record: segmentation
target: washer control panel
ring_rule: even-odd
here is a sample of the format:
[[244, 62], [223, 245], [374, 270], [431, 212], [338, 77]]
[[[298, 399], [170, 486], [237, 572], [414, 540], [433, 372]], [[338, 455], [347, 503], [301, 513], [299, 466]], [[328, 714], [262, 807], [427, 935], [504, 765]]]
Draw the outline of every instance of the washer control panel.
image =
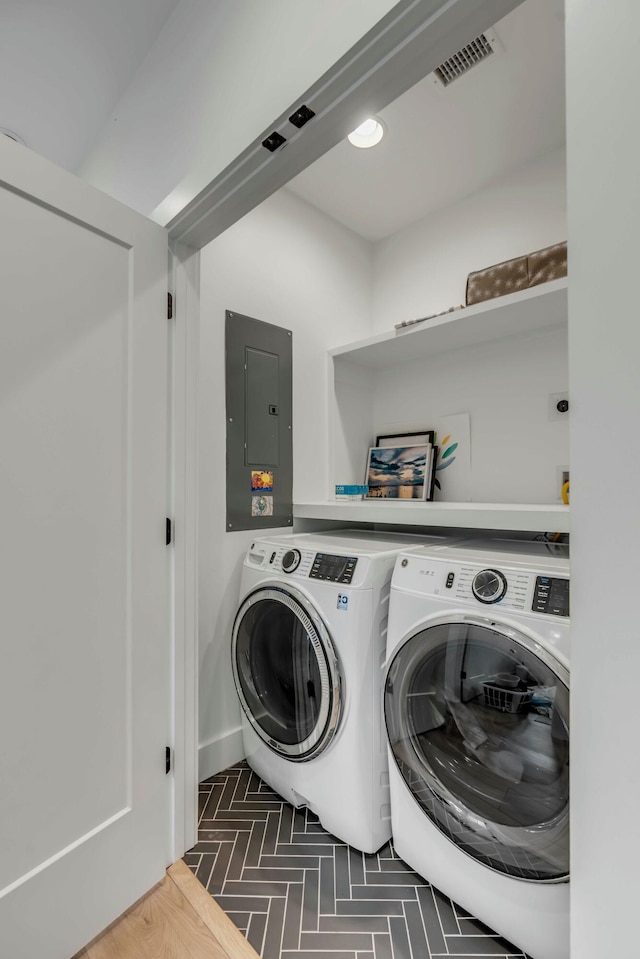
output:
[[536, 577], [532, 609], [537, 612], [566, 617], [569, 616], [569, 579], [542, 576]]
[[309, 574], [309, 578], [345, 584], [351, 583], [357, 562], [357, 558], [353, 557], [322, 553], [316, 553], [314, 561], [311, 570]]
[[294, 578], [312, 579], [347, 585], [352, 583], [358, 560], [356, 556], [331, 554], [261, 542], [251, 544], [245, 560], [246, 565], [288, 575]]
[[498, 605], [503, 608], [569, 618], [569, 598], [570, 582], [568, 577], [548, 575], [538, 575], [538, 571], [521, 567], [502, 567], [461, 562], [448, 563], [438, 556], [403, 557], [395, 568], [393, 582], [394, 587], [425, 595], [439, 596], [467, 606]]

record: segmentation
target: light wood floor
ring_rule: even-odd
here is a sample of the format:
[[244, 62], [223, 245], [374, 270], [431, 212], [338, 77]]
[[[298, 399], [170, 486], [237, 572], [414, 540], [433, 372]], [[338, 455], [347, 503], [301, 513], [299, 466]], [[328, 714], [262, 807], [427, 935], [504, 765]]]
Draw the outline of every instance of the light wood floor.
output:
[[258, 959], [258, 955], [185, 864], [180, 860], [168, 869], [165, 878], [97, 938], [77, 954], [73, 959]]

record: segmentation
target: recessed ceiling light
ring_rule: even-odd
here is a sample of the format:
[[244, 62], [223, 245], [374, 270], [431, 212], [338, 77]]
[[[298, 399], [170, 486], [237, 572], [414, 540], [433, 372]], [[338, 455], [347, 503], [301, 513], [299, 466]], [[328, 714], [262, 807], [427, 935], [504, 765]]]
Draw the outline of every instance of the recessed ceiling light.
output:
[[351, 144], [359, 148], [368, 148], [374, 146], [380, 142], [384, 135], [386, 128], [382, 121], [376, 117], [370, 117], [361, 124], [358, 128], [348, 135], [348, 139]]

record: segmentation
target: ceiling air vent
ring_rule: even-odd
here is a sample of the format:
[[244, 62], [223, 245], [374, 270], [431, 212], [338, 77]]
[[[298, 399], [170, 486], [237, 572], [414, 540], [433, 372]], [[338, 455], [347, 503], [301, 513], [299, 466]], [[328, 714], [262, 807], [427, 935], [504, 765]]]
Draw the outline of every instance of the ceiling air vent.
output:
[[501, 46], [494, 32], [487, 31], [481, 34], [437, 67], [433, 74], [434, 81], [438, 86], [446, 87], [488, 57], [497, 52], [502, 52]]

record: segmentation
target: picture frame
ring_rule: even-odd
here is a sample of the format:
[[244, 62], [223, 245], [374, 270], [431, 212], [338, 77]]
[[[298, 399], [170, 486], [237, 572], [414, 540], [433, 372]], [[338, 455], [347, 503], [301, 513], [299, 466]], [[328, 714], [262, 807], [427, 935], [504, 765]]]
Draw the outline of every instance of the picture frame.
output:
[[435, 443], [435, 430], [423, 430], [405, 433], [385, 434], [376, 436], [375, 448], [388, 447], [393, 447], [397, 448]]
[[428, 443], [415, 445], [392, 447], [371, 447], [368, 452], [365, 480], [368, 490], [365, 499], [376, 499], [414, 501], [425, 501], [429, 493], [432, 470], [433, 447]]

